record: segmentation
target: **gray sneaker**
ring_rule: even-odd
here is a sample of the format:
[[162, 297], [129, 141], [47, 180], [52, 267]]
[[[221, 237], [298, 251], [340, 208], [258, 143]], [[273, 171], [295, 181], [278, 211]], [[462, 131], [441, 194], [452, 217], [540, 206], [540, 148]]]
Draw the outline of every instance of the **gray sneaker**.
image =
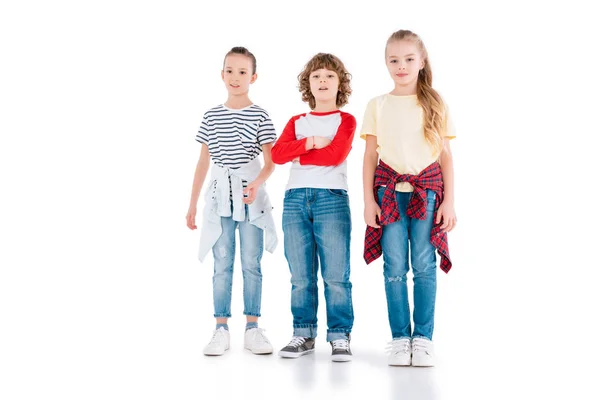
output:
[[314, 348], [315, 342], [314, 338], [309, 338], [294, 336], [291, 340], [288, 345], [281, 349], [278, 354], [280, 357], [287, 358], [297, 358], [304, 355], [309, 354], [314, 352]]
[[344, 362], [351, 361], [352, 357], [352, 353], [350, 347], [350, 338], [346, 339], [342, 339], [334, 340], [330, 342], [332, 347], [332, 361], [337, 362]]

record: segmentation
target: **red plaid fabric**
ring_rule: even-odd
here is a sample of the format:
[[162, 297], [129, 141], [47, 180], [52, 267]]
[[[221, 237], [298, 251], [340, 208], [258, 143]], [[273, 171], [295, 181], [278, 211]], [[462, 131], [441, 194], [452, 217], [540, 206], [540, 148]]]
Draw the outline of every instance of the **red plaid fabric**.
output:
[[[443, 184], [441, 168], [437, 162], [433, 163], [417, 175], [399, 174], [389, 166], [380, 160], [375, 172], [374, 187], [373, 187], [375, 199], [377, 199], [377, 189], [381, 186], [386, 186], [381, 204], [381, 220], [377, 221], [380, 226], [388, 225], [401, 219], [396, 200], [395, 191], [396, 184], [400, 182], [409, 182], [414, 188], [414, 192], [406, 211], [408, 217], [424, 220], [426, 216], [427, 201], [426, 188], [435, 191], [436, 195], [435, 213], [443, 200]], [[440, 267], [444, 272], [448, 273], [452, 266], [449, 253], [447, 234], [440, 229], [441, 223], [433, 225], [430, 238], [432, 244], [438, 252], [441, 258]], [[364, 258], [367, 265], [382, 255], [381, 238], [383, 229], [367, 226], [364, 247]]]

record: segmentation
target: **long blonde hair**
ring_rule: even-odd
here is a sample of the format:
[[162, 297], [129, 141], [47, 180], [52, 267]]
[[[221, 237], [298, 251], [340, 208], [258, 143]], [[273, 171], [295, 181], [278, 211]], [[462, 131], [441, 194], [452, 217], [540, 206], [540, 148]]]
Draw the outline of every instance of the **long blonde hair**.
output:
[[418, 47], [425, 66], [419, 71], [417, 85], [417, 99], [423, 110], [423, 125], [425, 138], [431, 145], [436, 153], [443, 151], [443, 138], [447, 130], [446, 109], [443, 100], [436, 90], [432, 88], [432, 73], [427, 51], [420, 37], [411, 31], [407, 30], [400, 30], [393, 33], [389, 38], [386, 44], [386, 55], [387, 53], [387, 45], [393, 42], [405, 40], [412, 41]]

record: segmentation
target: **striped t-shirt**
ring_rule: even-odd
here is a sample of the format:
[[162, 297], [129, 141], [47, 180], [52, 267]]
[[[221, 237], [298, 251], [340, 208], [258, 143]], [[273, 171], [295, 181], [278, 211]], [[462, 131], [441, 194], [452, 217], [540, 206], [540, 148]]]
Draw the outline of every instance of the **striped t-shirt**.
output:
[[274, 142], [277, 136], [272, 122], [267, 112], [255, 104], [241, 109], [233, 109], [220, 105], [209, 110], [205, 113], [196, 137], [197, 141], [207, 145], [211, 158], [216, 165], [237, 169], [257, 157], [262, 151], [262, 145]]

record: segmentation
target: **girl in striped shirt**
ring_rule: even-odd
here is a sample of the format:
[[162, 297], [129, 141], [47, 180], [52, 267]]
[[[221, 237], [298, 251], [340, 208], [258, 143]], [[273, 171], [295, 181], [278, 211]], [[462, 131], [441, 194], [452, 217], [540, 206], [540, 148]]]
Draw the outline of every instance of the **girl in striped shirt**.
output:
[[[234, 47], [226, 54], [221, 77], [229, 94], [226, 102], [209, 110], [204, 114], [196, 139], [202, 146], [194, 177], [189, 209], [186, 218], [188, 227], [193, 230], [197, 228], [195, 221], [199, 196], [212, 159], [212, 173], [207, 187], [199, 253], [201, 262], [211, 249], [214, 261], [213, 290], [214, 313], [216, 328], [209, 343], [204, 349], [204, 355], [222, 355], [229, 348], [230, 336], [227, 322], [231, 315], [231, 300], [232, 278], [235, 255], [235, 229], [239, 230], [243, 283], [244, 315], [246, 315], [245, 348], [256, 354], [272, 354], [272, 346], [257, 322], [260, 315], [262, 286], [261, 262], [263, 247], [272, 253], [277, 243], [274, 224], [271, 214], [272, 208], [265, 190], [265, 182], [275, 169], [271, 157], [271, 146], [277, 137], [271, 119], [265, 110], [251, 102], [248, 95], [249, 87], [257, 78], [255, 56], [244, 47]], [[258, 159], [259, 153], [263, 153], [264, 165]]]

